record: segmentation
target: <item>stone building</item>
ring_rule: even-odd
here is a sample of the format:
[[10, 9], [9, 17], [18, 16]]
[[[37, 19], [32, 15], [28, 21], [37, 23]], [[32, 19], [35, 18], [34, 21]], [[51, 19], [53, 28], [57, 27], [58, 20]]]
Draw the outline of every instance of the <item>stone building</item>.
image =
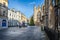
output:
[[48, 20], [48, 24], [49, 28], [50, 28], [54, 29], [55, 27], [55, 15], [54, 10], [53, 1], [51, 0], [49, 0], [49, 9]]
[[14, 9], [9, 9], [8, 12], [8, 25], [11, 26], [17, 26], [24, 22], [27, 23], [27, 19], [25, 15], [19, 11], [17, 11], [13, 8]]
[[56, 29], [60, 30], [60, 0], [53, 0], [54, 4], [54, 8], [55, 18], [55, 29]]
[[54, 29], [55, 25], [55, 17], [54, 10], [53, 1], [51, 0], [45, 0], [45, 13], [46, 19], [45, 17], [46, 22], [46, 26], [49, 28]]
[[8, 12], [8, 25], [11, 26], [16, 26], [20, 24], [21, 20], [21, 15], [20, 11], [16, 11], [15, 9], [9, 9]]
[[26, 23], [27, 23], [27, 19], [28, 20], [24, 14], [22, 12], [21, 17], [21, 23], [25, 22]]
[[44, 27], [45, 25], [45, 5], [43, 3], [42, 7], [41, 11], [42, 9], [42, 15], [43, 13], [42, 18], [42, 23]]
[[8, 0], [0, 0], [0, 28], [7, 28], [8, 26]]
[[36, 26], [40, 26], [41, 24], [41, 20], [40, 22], [42, 15], [42, 14], [40, 6], [36, 7], [35, 5], [34, 8], [34, 13], [33, 20], [34, 18], [34, 23]]

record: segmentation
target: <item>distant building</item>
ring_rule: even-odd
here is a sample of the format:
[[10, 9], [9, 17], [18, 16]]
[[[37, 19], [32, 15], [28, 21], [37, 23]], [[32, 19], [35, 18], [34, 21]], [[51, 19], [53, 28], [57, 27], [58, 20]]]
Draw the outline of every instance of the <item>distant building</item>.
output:
[[21, 21], [21, 17], [22, 15], [20, 11], [17, 11], [17, 14], [16, 12], [18, 23], [16, 24], [20, 25]]
[[28, 20], [24, 14], [22, 12], [21, 15], [21, 20], [22, 24], [23, 22], [27, 23], [27, 19]]
[[8, 0], [0, 0], [0, 28], [7, 28], [8, 26]]
[[16, 26], [20, 24], [21, 20], [21, 15], [20, 11], [16, 11], [15, 9], [11, 9], [9, 10], [8, 11], [8, 25], [11, 26]]
[[40, 6], [37, 7], [37, 9], [35, 5], [34, 7], [34, 18], [33, 16], [34, 20], [34, 24], [38, 26], [39, 26], [41, 25], [41, 21], [40, 21], [42, 17], [42, 12]]
[[18, 23], [17, 18], [17, 11], [16, 13], [15, 9], [12, 9], [8, 10], [8, 26], [17, 26], [17, 21]]
[[9, 9], [8, 12], [8, 25], [11, 26], [18, 26], [22, 23], [24, 22], [27, 23], [27, 19], [26, 16], [19, 11], [17, 11], [14, 9]]
[[44, 17], [45, 22], [45, 26], [48, 27], [48, 19], [49, 7], [49, 0], [45, 0], [45, 19]]
[[42, 18], [42, 23], [44, 27], [45, 25], [45, 5], [42, 5], [42, 10], [41, 8], [42, 11], [42, 15], [43, 13]]
[[48, 20], [48, 24], [49, 28], [50, 28], [54, 29], [55, 27], [55, 15], [54, 10], [53, 1], [51, 0], [49, 2], [49, 9]]

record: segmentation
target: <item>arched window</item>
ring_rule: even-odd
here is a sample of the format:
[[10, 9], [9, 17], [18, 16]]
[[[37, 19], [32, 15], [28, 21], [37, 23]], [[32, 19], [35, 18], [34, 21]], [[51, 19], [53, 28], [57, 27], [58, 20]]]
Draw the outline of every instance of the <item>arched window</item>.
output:
[[37, 16], [40, 20], [41, 16], [41, 12], [38, 12]]

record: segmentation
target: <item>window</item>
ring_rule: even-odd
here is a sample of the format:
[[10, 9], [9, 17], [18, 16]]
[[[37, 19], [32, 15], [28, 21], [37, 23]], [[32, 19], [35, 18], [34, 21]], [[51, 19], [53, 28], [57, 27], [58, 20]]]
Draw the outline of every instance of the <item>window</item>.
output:
[[10, 15], [11, 17], [11, 12]]
[[3, 7], [7, 7], [5, 5], [7, 4], [3, 3]]
[[0, 8], [2, 4], [0, 2]]
[[5, 11], [3, 11], [3, 16], [5, 16]]
[[42, 18], [40, 16], [40, 12], [38, 12], [37, 17], [40, 18]]
[[5, 11], [2, 12], [5, 13]]
[[13, 18], [13, 15], [12, 16]]
[[58, 6], [60, 4], [60, 0], [58, 0]]
[[5, 16], [4, 12], [3, 15], [4, 16]]
[[53, 0], [53, 6], [55, 6], [55, 1]]

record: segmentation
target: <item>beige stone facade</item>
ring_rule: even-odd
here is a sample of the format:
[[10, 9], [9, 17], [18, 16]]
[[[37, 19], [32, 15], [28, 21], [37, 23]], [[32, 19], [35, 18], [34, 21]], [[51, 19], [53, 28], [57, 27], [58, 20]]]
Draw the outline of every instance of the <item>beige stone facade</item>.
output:
[[35, 5], [34, 7], [34, 14], [33, 19], [34, 17], [34, 24], [38, 26], [42, 25], [41, 24], [41, 21], [40, 21], [42, 13], [40, 6], [36, 7]]
[[45, 5], [43, 3], [42, 8], [42, 15], [43, 13], [42, 18], [42, 23], [44, 27], [45, 25]]
[[[53, 4], [52, 0], [45, 0], [45, 15], [48, 15], [47, 22], [46, 20], [48, 27], [54, 29], [55, 25], [55, 17]], [[46, 18], [45, 17], [45, 19], [46, 19]]]
[[27, 19], [28, 20], [24, 14], [21, 14], [21, 22], [23, 22], [27, 23]]
[[8, 0], [0, 0], [0, 3], [8, 7]]
[[19, 11], [17, 11], [17, 12], [16, 16], [17, 14], [17, 19], [20, 24], [21, 22], [21, 12]]
[[8, 14], [8, 1], [6, 0], [0, 0], [0, 16], [2, 16], [9, 17], [7, 16]]
[[0, 0], [0, 28], [7, 28], [8, 26], [8, 0]]
[[50, 5], [49, 10], [48, 20], [48, 24], [49, 28], [54, 28], [55, 26], [55, 19], [54, 8], [52, 5]]

